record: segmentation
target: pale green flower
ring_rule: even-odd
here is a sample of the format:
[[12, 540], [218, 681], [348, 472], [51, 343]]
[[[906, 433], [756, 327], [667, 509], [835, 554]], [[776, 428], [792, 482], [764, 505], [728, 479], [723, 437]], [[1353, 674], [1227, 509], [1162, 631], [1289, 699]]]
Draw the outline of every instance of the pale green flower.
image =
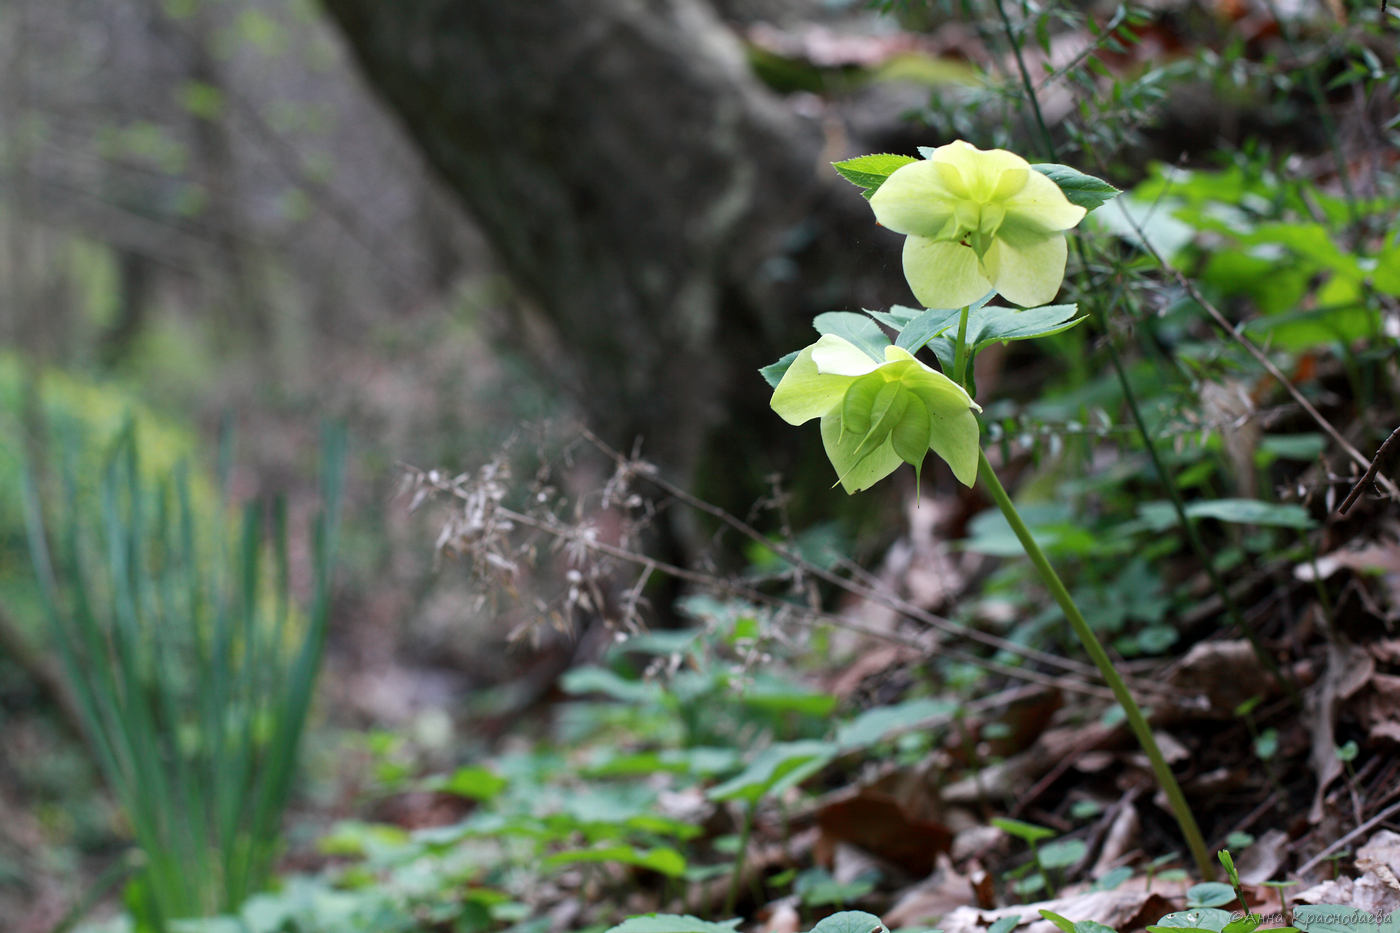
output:
[[994, 289], [1010, 301], [1025, 307], [1049, 303], [1059, 290], [1066, 266], [1067, 246], [1064, 231], [1075, 226], [1086, 214], [1085, 208], [1070, 203], [1056, 183], [1031, 167], [1023, 158], [1004, 150], [981, 150], [962, 140], [934, 149], [929, 158], [900, 167], [887, 178], [869, 200], [879, 224], [907, 236], [903, 252], [904, 273], [916, 297], [926, 308], [964, 307]]
[[977, 470], [980, 428], [973, 412], [981, 410], [962, 387], [894, 345], [885, 347], [885, 362], [879, 363], [849, 341], [828, 333], [799, 353], [775, 389], [770, 407], [793, 426], [820, 416], [823, 443], [843, 487], [849, 494], [870, 487], [907, 461], [918, 470], [929, 449], [948, 462], [958, 480], [971, 487]]

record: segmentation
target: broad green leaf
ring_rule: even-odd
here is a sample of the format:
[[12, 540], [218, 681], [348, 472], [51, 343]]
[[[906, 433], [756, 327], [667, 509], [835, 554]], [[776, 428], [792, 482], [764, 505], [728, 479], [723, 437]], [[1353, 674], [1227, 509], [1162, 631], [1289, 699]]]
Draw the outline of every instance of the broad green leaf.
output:
[[814, 328], [820, 333], [840, 337], [859, 348], [879, 364], [885, 362], [884, 348], [892, 343], [877, 324], [865, 315], [853, 312], [836, 311], [817, 315], [813, 322]]
[[992, 924], [988, 929], [988, 933], [1010, 933], [1020, 922], [1020, 915], [1010, 915], [999, 919]]
[[689, 915], [650, 914], [631, 917], [619, 924], [610, 928], [606, 933], [733, 933], [740, 920], [736, 919], [722, 923], [708, 922]]
[[1212, 908], [1219, 907], [1235, 899], [1235, 892], [1230, 885], [1219, 882], [1205, 882], [1193, 886], [1186, 892], [1186, 902], [1189, 907]]
[[640, 703], [656, 701], [661, 692], [660, 687], [653, 683], [625, 679], [608, 669], [595, 666], [584, 666], [566, 672], [559, 683], [565, 693], [576, 696], [597, 693], [625, 702]]
[[1033, 339], [1060, 333], [1081, 323], [1085, 318], [1075, 318], [1078, 304], [1045, 305], [1024, 310], [995, 306], [985, 307], [970, 316], [966, 338], [968, 346], [979, 350], [994, 342]]
[[567, 850], [550, 855], [543, 860], [544, 867], [549, 868], [584, 862], [595, 863], [613, 862], [633, 865], [651, 870], [672, 877], [680, 877], [686, 871], [686, 861], [680, 853], [668, 847], [660, 847], [642, 850], [624, 844], [592, 849]]
[[901, 733], [934, 721], [941, 722], [948, 720], [957, 712], [958, 705], [952, 701], [926, 698], [907, 701], [896, 705], [868, 710], [840, 727], [837, 732], [836, 741], [843, 749], [856, 749], [870, 746]]
[[809, 933], [889, 933], [878, 916], [862, 911], [843, 911], [834, 914], [817, 923]]
[[1211, 518], [1231, 523], [1252, 524], [1303, 529], [1311, 528], [1315, 524], [1304, 508], [1296, 504], [1277, 504], [1248, 499], [1221, 499], [1190, 503], [1186, 507], [1187, 516], [1194, 518]]
[[874, 319], [896, 330], [900, 330], [918, 317], [925, 313], [925, 309], [916, 308], [899, 305], [894, 305], [887, 311], [866, 310], [865, 313]]
[[768, 383], [770, 387], [776, 388], [783, 376], [802, 351], [791, 351], [777, 361], [761, 368], [759, 372]]
[[1103, 180], [1079, 171], [1069, 166], [1055, 163], [1040, 163], [1031, 165], [1036, 170], [1056, 183], [1070, 202], [1091, 211], [1117, 196], [1121, 190]]
[[911, 353], [916, 353], [930, 340], [950, 330], [955, 334], [961, 313], [960, 309], [928, 309], [902, 325], [895, 344]]
[[797, 784], [818, 771], [835, 756], [838, 750], [833, 743], [808, 740], [775, 744], [761, 752], [739, 775], [711, 789], [707, 795], [714, 800], [741, 800], [753, 802], [770, 793], [779, 793]]
[[990, 824], [1012, 836], [1028, 843], [1035, 843], [1052, 838], [1056, 835], [1053, 830], [1034, 824], [1010, 818], [992, 818]]
[[1043, 918], [1049, 921], [1064, 933], [1075, 933], [1075, 926], [1074, 922], [1055, 912], [1045, 909], [1040, 909], [1039, 912]]
[[1067, 839], [1048, 843], [1039, 849], [1040, 863], [1046, 868], [1065, 868], [1076, 864], [1082, 860], [1087, 850], [1087, 846], [1082, 840], [1074, 839]]
[[894, 171], [903, 166], [918, 161], [913, 157], [891, 154], [872, 154], [832, 163], [833, 168], [845, 179], [863, 190], [863, 195], [868, 199]]
[[508, 781], [486, 768], [479, 766], [466, 766], [449, 775], [431, 783], [432, 789], [442, 792], [477, 800], [489, 800], [500, 794], [508, 785]]
[[1209, 933], [1220, 933], [1232, 918], [1230, 912], [1210, 907], [1199, 907], [1192, 909], [1171, 913], [1161, 918], [1155, 926], [1166, 930], [1203, 930]]

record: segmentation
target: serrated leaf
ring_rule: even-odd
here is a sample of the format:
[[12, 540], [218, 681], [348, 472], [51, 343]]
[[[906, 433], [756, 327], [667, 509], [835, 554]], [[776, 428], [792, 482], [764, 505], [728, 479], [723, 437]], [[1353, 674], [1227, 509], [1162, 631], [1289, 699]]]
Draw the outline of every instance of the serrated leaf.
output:
[[759, 372], [771, 388], [776, 388], [783, 376], [802, 351], [798, 350], [787, 354], [777, 361], [759, 369]]
[[833, 163], [833, 168], [845, 179], [863, 190], [864, 196], [868, 199], [884, 182], [886, 178], [900, 167], [918, 161], [914, 157], [892, 154], [871, 154]]
[[969, 347], [979, 351], [994, 342], [1033, 339], [1061, 333], [1081, 323], [1085, 318], [1075, 318], [1077, 303], [1044, 306], [1022, 310], [997, 306], [985, 307], [970, 316], [966, 338]]
[[862, 911], [842, 911], [825, 918], [814, 927], [809, 933], [887, 933], [887, 929], [878, 916]]
[[865, 315], [852, 312], [827, 312], [817, 316], [812, 323], [814, 327], [820, 334], [829, 334], [844, 339], [860, 349], [878, 363], [885, 363], [884, 348], [890, 345], [890, 340], [876, 323]]
[[736, 919], [722, 923], [708, 922], [690, 915], [650, 914], [631, 917], [619, 924], [610, 928], [606, 933], [733, 933], [740, 920]]
[[961, 309], [927, 309], [901, 326], [895, 345], [912, 353], [916, 353], [932, 339], [950, 330], [955, 332], [961, 313]]
[[1055, 163], [1039, 163], [1031, 166], [1056, 183], [1070, 202], [1091, 211], [1117, 196], [1121, 190], [1103, 180], [1079, 171], [1069, 166]]

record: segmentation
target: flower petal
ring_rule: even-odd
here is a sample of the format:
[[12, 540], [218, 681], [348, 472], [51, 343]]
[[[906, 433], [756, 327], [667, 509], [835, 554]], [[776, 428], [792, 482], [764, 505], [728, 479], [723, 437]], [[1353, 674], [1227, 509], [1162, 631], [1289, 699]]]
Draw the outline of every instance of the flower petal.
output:
[[1025, 186], [1017, 193], [1006, 200], [1007, 223], [1033, 224], [1046, 231], [1068, 229], [1078, 224], [1087, 213], [1086, 208], [1072, 204], [1065, 196], [1058, 185], [1039, 171], [1029, 171]]
[[803, 349], [775, 388], [770, 405], [777, 414], [790, 424], [798, 425], [838, 407], [848, 387], [856, 377], [821, 373], [812, 357], [818, 343]]
[[842, 431], [840, 410], [833, 410], [823, 416], [821, 426], [823, 442], [828, 456], [839, 477], [839, 481], [845, 491], [850, 494], [870, 487], [897, 469], [903, 462], [893, 448], [892, 440], [887, 437], [884, 442], [867, 455], [859, 458], [854, 456], [863, 439], [859, 434]]
[[824, 334], [812, 347], [812, 359], [820, 373], [825, 375], [858, 376], [864, 375], [877, 369], [880, 364], [857, 346], [844, 338], [831, 334]]
[[[985, 203], [996, 198], [1009, 196], [1027, 176], [1030, 165], [1022, 157], [1003, 149], [981, 150], [969, 143], [959, 140], [934, 150], [927, 161], [947, 164], [956, 167], [966, 185], [969, 195], [974, 201]], [[1007, 172], [1015, 173], [1008, 180], [1002, 177]]]
[[979, 268], [977, 255], [971, 248], [955, 242], [937, 241], [918, 236], [908, 236], [903, 251], [903, 270], [915, 297], [927, 308], [958, 308], [971, 303], [991, 290], [992, 286]]
[[953, 232], [955, 206], [959, 198], [949, 188], [937, 166], [928, 160], [903, 165], [889, 176], [870, 199], [870, 204], [879, 223], [892, 231], [933, 238], [951, 236]]
[[929, 446], [936, 454], [947, 462], [957, 480], [969, 487], [973, 486], [976, 476], [980, 449], [978, 420], [969, 408], [953, 413], [930, 412], [931, 422]]
[[994, 239], [983, 260], [983, 268], [997, 291], [1009, 301], [1025, 308], [1051, 303], [1062, 284], [1067, 260], [1067, 245], [1065, 235], [1058, 232], [1043, 234], [1020, 230], [1004, 231]]

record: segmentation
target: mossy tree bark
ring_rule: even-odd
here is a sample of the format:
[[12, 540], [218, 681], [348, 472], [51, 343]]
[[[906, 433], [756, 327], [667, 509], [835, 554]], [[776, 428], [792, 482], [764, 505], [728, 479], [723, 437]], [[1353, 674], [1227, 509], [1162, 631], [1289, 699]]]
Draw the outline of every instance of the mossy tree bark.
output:
[[[476, 217], [512, 276], [550, 322], [562, 349], [561, 377], [576, 391], [603, 437], [625, 450], [641, 435], [645, 454], [686, 482], [702, 464], [709, 476], [762, 448], [743, 449], [747, 437], [776, 436], [765, 389], [753, 370], [799, 344], [813, 313], [851, 305], [851, 271], [881, 265], [849, 247], [851, 224], [872, 225], [860, 197], [833, 178], [819, 127], [795, 115], [754, 79], [737, 38], [698, 0], [398, 0], [321, 0], [344, 34], [370, 83], [400, 118], [429, 161]], [[739, 433], [723, 445], [714, 442], [719, 429]]]

